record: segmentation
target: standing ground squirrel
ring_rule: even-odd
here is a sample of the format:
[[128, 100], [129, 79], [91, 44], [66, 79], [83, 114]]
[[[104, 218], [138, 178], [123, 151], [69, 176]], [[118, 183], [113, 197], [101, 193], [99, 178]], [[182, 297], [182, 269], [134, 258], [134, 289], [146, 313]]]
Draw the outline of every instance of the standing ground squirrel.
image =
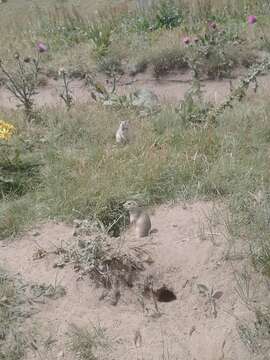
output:
[[121, 121], [118, 129], [116, 133], [116, 142], [119, 144], [125, 144], [129, 142], [129, 125], [128, 121]]
[[129, 200], [131, 201], [128, 201], [123, 205], [125, 209], [129, 211], [130, 219], [130, 223], [135, 225], [135, 227], [136, 233], [138, 237], [144, 237], [149, 235], [151, 228], [151, 222], [148, 214], [138, 205], [136, 201]]

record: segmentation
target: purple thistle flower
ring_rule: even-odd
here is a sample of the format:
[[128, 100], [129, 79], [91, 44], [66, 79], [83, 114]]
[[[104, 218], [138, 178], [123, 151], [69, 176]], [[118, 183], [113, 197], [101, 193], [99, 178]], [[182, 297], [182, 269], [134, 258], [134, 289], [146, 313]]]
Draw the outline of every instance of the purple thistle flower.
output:
[[48, 50], [47, 46], [42, 42], [40, 41], [38, 41], [36, 45], [36, 47], [38, 51], [38, 52], [43, 53], [43, 52], [47, 52]]
[[184, 37], [183, 39], [183, 43], [186, 45], [190, 44], [190, 37]]
[[247, 21], [249, 25], [252, 25], [256, 23], [257, 21], [257, 17], [254, 15], [250, 15], [247, 17]]

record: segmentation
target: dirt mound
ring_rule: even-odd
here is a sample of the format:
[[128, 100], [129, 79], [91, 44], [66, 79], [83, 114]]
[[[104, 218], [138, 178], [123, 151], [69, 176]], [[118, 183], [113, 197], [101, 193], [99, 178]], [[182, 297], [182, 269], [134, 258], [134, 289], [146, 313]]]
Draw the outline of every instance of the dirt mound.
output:
[[[108, 298], [102, 299], [102, 288], [98, 288], [88, 279], [78, 280], [78, 275], [70, 264], [61, 269], [53, 266], [58, 258], [54, 251], [74, 241], [73, 227], [60, 223], [51, 223], [43, 225], [14, 242], [1, 245], [0, 262], [13, 274], [20, 273], [27, 282], [62, 284], [67, 294], [55, 300], [49, 300], [42, 304], [37, 304], [39, 312], [27, 320], [27, 326], [32, 326], [34, 321], [43, 339], [52, 339], [51, 346], [47, 347], [37, 342], [36, 349], [28, 352], [27, 359], [43, 358], [50, 359], [62, 358], [68, 360], [74, 359], [74, 355], [68, 350], [66, 334], [71, 323], [79, 327], [98, 324], [106, 330], [106, 334], [111, 344], [111, 348], [104, 357], [108, 359], [140, 359], [215, 360], [241, 360], [254, 359], [254, 354], [250, 354], [237, 333], [237, 321], [243, 316], [250, 316], [246, 307], [241, 301], [235, 290], [234, 270], [227, 258], [228, 244], [223, 236], [219, 224], [209, 232], [205, 215], [211, 212], [212, 203], [195, 203], [187, 205], [161, 206], [151, 215], [153, 228], [158, 229], [150, 237], [141, 241], [133, 240], [132, 231], [122, 236], [126, 244], [144, 246], [149, 251], [154, 262], [148, 265], [142, 275], [144, 291], [152, 280], [155, 286], [155, 297], [143, 296], [138, 285], [131, 288], [120, 286], [121, 295], [117, 306], [112, 306]], [[34, 260], [33, 256], [38, 250], [40, 254], [46, 249], [47, 255]], [[239, 267], [244, 259], [236, 262]]]

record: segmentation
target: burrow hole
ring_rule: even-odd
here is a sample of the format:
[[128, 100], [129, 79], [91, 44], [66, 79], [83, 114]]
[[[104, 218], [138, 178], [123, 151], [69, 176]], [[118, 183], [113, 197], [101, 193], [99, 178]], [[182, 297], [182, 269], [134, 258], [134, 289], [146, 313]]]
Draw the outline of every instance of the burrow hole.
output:
[[156, 294], [157, 301], [162, 302], [170, 302], [176, 300], [177, 298], [173, 291], [173, 290], [167, 288], [166, 285], [163, 285], [163, 286], [156, 290], [155, 294]]

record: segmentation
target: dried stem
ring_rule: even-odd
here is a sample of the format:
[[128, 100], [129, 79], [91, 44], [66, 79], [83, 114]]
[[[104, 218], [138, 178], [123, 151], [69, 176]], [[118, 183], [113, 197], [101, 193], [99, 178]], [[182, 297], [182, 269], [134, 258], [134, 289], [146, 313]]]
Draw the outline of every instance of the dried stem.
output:
[[71, 94], [71, 90], [69, 86], [71, 81], [69, 80], [68, 80], [67, 76], [66, 71], [62, 69], [61, 71], [60, 69], [60, 73], [62, 76], [64, 84], [64, 88], [62, 94], [61, 92], [60, 96], [63, 100], [64, 101], [67, 108], [67, 110], [71, 110], [70, 109], [73, 103], [73, 98]]
[[33, 113], [33, 109], [34, 103], [33, 96], [36, 94], [39, 69], [40, 71], [39, 64], [40, 58], [38, 52], [36, 59], [26, 59], [22, 60], [19, 54], [15, 54], [16, 68], [15, 72], [11, 71], [4, 66], [3, 61], [0, 61], [0, 69], [6, 77], [7, 81], [6, 86], [9, 91], [16, 97], [19, 102], [23, 105], [27, 119], [30, 119]]

